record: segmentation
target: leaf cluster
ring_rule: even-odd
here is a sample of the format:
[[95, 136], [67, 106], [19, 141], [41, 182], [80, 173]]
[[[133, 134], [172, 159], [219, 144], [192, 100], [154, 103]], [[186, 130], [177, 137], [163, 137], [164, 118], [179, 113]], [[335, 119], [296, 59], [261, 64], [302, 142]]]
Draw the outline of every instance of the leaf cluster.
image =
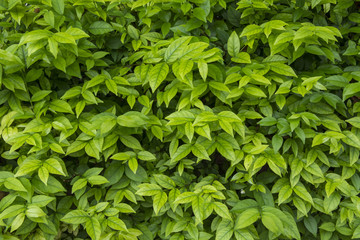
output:
[[360, 49], [360, 25], [359, 3], [351, 0], [72, 0], [0, 0], [0, 238], [8, 240], [30, 239], [39, 240], [66, 239], [119, 240], [144, 240], [159, 239], [182, 240], [241, 240], [302, 239], [343, 240], [360, 238], [360, 68], [358, 64]]

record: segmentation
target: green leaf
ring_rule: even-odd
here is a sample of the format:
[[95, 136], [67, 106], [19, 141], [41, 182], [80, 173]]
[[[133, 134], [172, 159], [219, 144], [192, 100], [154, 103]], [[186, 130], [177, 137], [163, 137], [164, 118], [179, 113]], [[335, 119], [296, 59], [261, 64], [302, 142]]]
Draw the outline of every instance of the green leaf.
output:
[[345, 120], [353, 126], [353, 127], [360, 128], [360, 117], [355, 117]]
[[252, 24], [248, 25], [243, 29], [243, 30], [240, 36], [241, 37], [247, 36], [246, 37], [254, 35], [262, 32], [263, 30], [260, 26]]
[[57, 198], [53, 197], [52, 197], [44, 195], [37, 195], [33, 197], [32, 196], [31, 203], [31, 204], [39, 207], [44, 207]]
[[101, 185], [109, 182], [105, 177], [98, 175], [94, 176], [90, 176], [88, 179], [87, 177], [87, 180], [91, 185]]
[[112, 26], [108, 23], [103, 21], [94, 21], [89, 27], [90, 34], [91, 33], [95, 35], [102, 35], [113, 31], [114, 30]]
[[342, 133], [347, 137], [341, 140], [343, 141], [347, 144], [356, 148], [360, 149], [360, 141], [359, 137], [358, 137], [353, 133], [349, 131], [343, 131]]
[[116, 217], [108, 217], [107, 220], [107, 225], [111, 228], [115, 230], [122, 231], [128, 231], [126, 226], [124, 222], [120, 219]]
[[213, 206], [215, 211], [219, 216], [223, 218], [232, 220], [232, 218], [228, 209], [226, 205], [222, 203], [218, 202], [213, 202]]
[[[142, 127], [147, 124], [147, 117], [143, 115], [136, 112], [132, 112], [132, 111], [117, 117], [117, 122], [120, 126], [129, 127]], [[98, 119], [104, 123], [105, 117]], [[113, 117], [112, 117], [108, 119], [111, 121], [112, 121]]]
[[177, 197], [175, 201], [175, 203], [180, 204], [188, 203], [191, 202], [197, 198], [196, 194], [192, 192], [185, 192], [183, 193], [178, 196]]
[[4, 219], [13, 217], [21, 213], [25, 212], [26, 208], [24, 205], [11, 205], [0, 213], [0, 218], [1, 220]]
[[250, 55], [246, 52], [241, 52], [239, 53], [238, 53], [232, 58], [230, 59], [234, 62], [239, 63], [251, 63]]
[[7, 189], [11, 190], [23, 192], [27, 192], [26, 187], [25, 189], [24, 185], [20, 182], [21, 181], [13, 177], [9, 177], [8, 179], [7, 177], [4, 183], [4, 185]]
[[134, 156], [136, 155], [132, 152], [119, 152], [121, 153], [117, 153], [112, 156], [111, 159], [117, 160], [121, 161], [128, 160], [133, 156]]
[[208, 22], [207, 21], [206, 19], [207, 15], [204, 10], [205, 9], [203, 9], [199, 7], [195, 8], [193, 10], [193, 16], [204, 22]]
[[125, 136], [120, 136], [120, 139], [123, 144], [128, 147], [134, 149], [142, 150], [143, 149], [139, 141], [134, 137], [130, 136], [127, 136], [123, 135]]
[[190, 36], [185, 36], [187, 37], [183, 37], [179, 38], [172, 42], [166, 50], [164, 56], [164, 60], [169, 63], [171, 63], [177, 60], [181, 55], [183, 51], [190, 41], [191, 41], [192, 37]]
[[39, 226], [42, 231], [47, 234], [56, 235], [58, 234], [57, 228], [54, 223], [50, 222], [46, 222], [48, 223], [39, 223]]
[[221, 82], [211, 81], [210, 83], [209, 81], [209, 85], [210, 87], [219, 91], [230, 92], [229, 88], [223, 83]]
[[243, 229], [239, 229], [235, 231], [234, 232], [235, 238], [238, 240], [252, 240], [254, 239], [250, 232], [247, 230]]
[[183, 80], [185, 77], [185, 75], [192, 71], [193, 66], [193, 64], [194, 66], [193, 61], [189, 60], [181, 60], [179, 64], [179, 69], [178, 67], [179, 75]]
[[226, 139], [226, 135], [218, 135], [216, 139], [216, 147], [220, 154], [226, 158], [232, 161], [236, 161], [234, 160], [236, 159], [234, 149], [231, 143]]
[[311, 3], [311, 7], [314, 8], [322, 1], [320, 0], [312, 0]]
[[286, 76], [290, 76], [297, 77], [297, 76], [293, 69], [289, 66], [285, 64], [281, 63], [278, 63], [274, 62], [276, 63], [271, 63], [270, 66], [271, 70], [278, 74]]
[[11, 225], [11, 232], [12, 232], [18, 229], [23, 223], [25, 219], [25, 214], [23, 213], [19, 213], [21, 214], [18, 214], [12, 222]]
[[216, 235], [216, 240], [227, 240], [231, 239], [231, 238], [233, 234], [233, 222], [227, 219], [223, 219], [220, 223], [217, 228]]
[[282, 44], [290, 41], [294, 38], [294, 32], [292, 31], [286, 31], [288, 32], [284, 32], [278, 35], [275, 41], [274, 40], [274, 45]]
[[304, 224], [308, 231], [313, 234], [314, 237], [318, 236], [317, 235], [318, 228], [317, 223], [314, 217], [312, 216], [310, 216], [304, 219]]
[[89, 218], [89, 216], [85, 211], [81, 210], [73, 210], [69, 212], [65, 215], [65, 216], [61, 218], [61, 222], [62, 221], [66, 223], [73, 224], [81, 224], [86, 222]]
[[[276, 125], [278, 121], [277, 120], [276, 118], [272, 117], [266, 117], [264, 118], [257, 123], [261, 125], [259, 126], [271, 126]], [[275, 136], [274, 137], [275, 139]], [[282, 144], [282, 141], [281, 142]]]
[[46, 186], [40, 179], [34, 178], [33, 181], [33, 185], [42, 192], [49, 194], [49, 193], [52, 194], [62, 192], [66, 192], [66, 190], [59, 181], [50, 175]]
[[251, 225], [255, 222], [260, 218], [260, 213], [258, 208], [249, 208], [244, 211], [239, 215], [238, 216], [235, 222], [234, 230], [246, 228]]
[[330, 213], [338, 208], [341, 200], [341, 196], [337, 193], [336, 192], [332, 194], [328, 197], [325, 197], [324, 202], [324, 208], [325, 212], [330, 214]]
[[149, 83], [152, 90], [154, 92], [166, 78], [168, 74], [169, 70], [169, 68], [167, 64], [165, 63], [160, 63], [162, 64], [158, 64], [151, 68], [149, 75]]
[[96, 145], [94, 140], [89, 141], [86, 145], [85, 148], [85, 150], [86, 154], [94, 158], [98, 159], [100, 158], [99, 149]]
[[335, 231], [335, 227], [334, 223], [330, 222], [325, 222], [318, 228], [329, 232], [331, 232]]
[[192, 200], [192, 204], [191, 204], [193, 212], [195, 216], [195, 219], [196, 223], [202, 223], [204, 216], [204, 208], [205, 210], [204, 203], [204, 198], [198, 195]]
[[183, 235], [179, 233], [175, 233], [170, 239], [171, 240], [184, 240], [184, 235]]
[[49, 172], [49, 173], [61, 175], [65, 176], [65, 174], [60, 163], [57, 159], [53, 158], [50, 158], [46, 160], [43, 165]]
[[49, 106], [49, 108], [53, 110], [53, 111], [65, 113], [73, 113], [71, 106], [67, 102], [63, 100], [58, 99], [53, 101], [52, 101]]
[[34, 171], [38, 169], [42, 166], [42, 161], [33, 159], [35, 160], [31, 160], [25, 161], [23, 162], [18, 170], [15, 175], [15, 177], [18, 177], [26, 175], [33, 172]]
[[294, 187], [293, 190], [299, 197], [308, 202], [312, 204], [313, 204], [313, 200], [310, 194], [304, 187], [298, 185]]
[[152, 196], [158, 194], [160, 191], [161, 193], [161, 187], [155, 184], [151, 184], [145, 183], [143, 184], [141, 184], [138, 186], [138, 190], [136, 192], [137, 195], [144, 196]]
[[39, 168], [38, 171], [38, 175], [41, 181], [47, 185], [47, 183], [49, 176], [49, 172], [46, 167], [43, 166]]
[[[88, 89], [92, 87], [96, 86], [104, 82], [106, 78], [106, 77], [102, 75], [98, 75], [96, 76], [86, 83], [86, 89]], [[63, 97], [65, 96], [63, 96], [62, 99], [67, 99]]]
[[230, 56], [234, 57], [239, 53], [240, 49], [240, 41], [239, 37], [235, 31], [233, 31], [228, 40], [227, 45], [227, 50]]
[[69, 27], [65, 32], [69, 34], [76, 40], [83, 38], [86, 38], [90, 36], [84, 32], [84, 31], [79, 28], [75, 27]]
[[58, 32], [56, 33], [51, 37], [55, 40], [60, 43], [65, 43], [72, 44], [76, 45], [75, 40], [71, 35], [65, 32]]
[[87, 219], [85, 226], [86, 231], [91, 238], [91, 239], [96, 240], [100, 240], [101, 234], [101, 226], [97, 218], [93, 217]]
[[83, 178], [78, 179], [73, 185], [72, 188], [72, 193], [73, 193], [85, 187], [86, 187], [87, 183], [87, 179]]
[[358, 225], [355, 229], [352, 235], [352, 239], [355, 239], [360, 237], [360, 225]]
[[158, 215], [158, 214], [160, 210], [165, 204], [166, 203], [168, 198], [167, 199], [167, 194], [164, 192], [156, 192], [158, 193], [153, 196], [153, 206], [155, 214]]
[[168, 189], [172, 189], [176, 187], [176, 185], [174, 181], [169, 177], [165, 175], [161, 174], [156, 174], [152, 175], [154, 176], [156, 182], [162, 187]]
[[265, 98], [267, 97], [265, 93], [260, 88], [252, 86], [250, 86], [245, 89], [246, 93], [247, 93], [253, 96], [257, 97], [261, 97]]
[[192, 141], [194, 134], [194, 127], [192, 123], [191, 122], [187, 122], [185, 125], [185, 134], [188, 138], [190, 142]]
[[280, 210], [276, 209], [277, 210], [275, 214], [277, 214], [280, 218], [283, 224], [284, 228], [283, 234], [295, 238], [296, 240], [300, 240], [301, 238], [299, 231], [293, 215], [286, 211], [282, 211], [280, 215]]
[[131, 25], [128, 25], [127, 29], [128, 31], [129, 36], [132, 38], [137, 40], [138, 38], [139, 40], [139, 33], [137, 29]]
[[123, 203], [119, 203], [117, 206], [117, 208], [120, 212], [125, 213], [135, 213], [135, 211], [130, 205]]
[[184, 144], [180, 146], [172, 157], [171, 160], [171, 162], [175, 163], [183, 159], [190, 153], [192, 149], [192, 145], [190, 144]]
[[279, 234], [284, 231], [282, 230], [284, 229], [283, 224], [279, 217], [271, 212], [263, 210], [261, 216], [261, 220], [265, 227], [275, 234]]
[[208, 71], [208, 65], [204, 60], [200, 59], [198, 62], [198, 64], [199, 72], [201, 76], [204, 81], [207, 79]]
[[136, 175], [136, 172], [138, 168], [138, 163], [136, 159], [137, 158], [130, 158], [130, 160], [128, 162], [129, 167]]
[[63, 100], [65, 100], [73, 98], [81, 94], [82, 90], [81, 87], [75, 87], [73, 88], [72, 88], [66, 91], [64, 95], [60, 98]]
[[64, 13], [64, 9], [65, 3], [64, 5], [64, 0], [51, 0], [51, 3], [53, 4], [51, 4], [53, 8], [58, 14], [63, 15]]
[[46, 90], [42, 90], [37, 92], [32, 96], [31, 101], [34, 102], [40, 101], [42, 100], [53, 91]]
[[103, 169], [104, 168], [93, 167], [95, 168], [91, 168], [87, 170], [86, 171], [82, 176], [86, 178], [90, 178], [88, 177], [99, 175]]
[[[30, 31], [25, 33], [21, 38], [19, 44], [20, 45], [26, 44], [31, 42], [35, 42], [46, 38], [46, 39], [50, 37], [51, 33], [51, 32], [44, 30], [33, 30], [35, 31]], [[13, 55], [9, 55], [11, 54], [6, 52], [4, 53], [2, 55], [0, 50], [0, 56], [3, 55], [5, 55], [1, 57], [7, 56], [9, 61], [16, 61], [15, 56]], [[10, 58], [11, 57], [13, 58]]]
[[279, 192], [278, 203], [279, 205], [285, 201], [291, 196], [293, 191], [290, 185], [286, 185], [282, 187]]
[[357, 93], [360, 92], [360, 82], [356, 82], [358, 83], [351, 83], [346, 85], [343, 91], [343, 101], [344, 101], [350, 97], [351, 97]]
[[267, 38], [268, 38], [272, 31], [272, 29], [281, 30], [285, 30], [284, 26], [287, 25], [286, 23], [280, 20], [272, 20], [264, 24], [264, 32]]
[[203, 146], [199, 144], [194, 144], [196, 145], [192, 146], [192, 153], [197, 157], [201, 159], [205, 159], [210, 160], [210, 158], [206, 150]]
[[87, 142], [78, 141], [74, 141], [67, 149], [66, 155], [68, 155], [75, 152], [79, 151], [85, 147], [87, 143]]
[[131, 8], [132, 10], [138, 7], [143, 6], [144, 6], [152, 0], [139, 0], [135, 2], [131, 2], [134, 4], [132, 4], [132, 8]]
[[282, 137], [278, 135], [274, 135], [272, 138], [272, 145], [275, 153], [277, 153], [280, 149], [283, 143], [283, 137]]
[[25, 211], [26, 216], [30, 218], [35, 218], [42, 217], [46, 216], [46, 213], [38, 206], [34, 205], [30, 205], [26, 208], [28, 209]]

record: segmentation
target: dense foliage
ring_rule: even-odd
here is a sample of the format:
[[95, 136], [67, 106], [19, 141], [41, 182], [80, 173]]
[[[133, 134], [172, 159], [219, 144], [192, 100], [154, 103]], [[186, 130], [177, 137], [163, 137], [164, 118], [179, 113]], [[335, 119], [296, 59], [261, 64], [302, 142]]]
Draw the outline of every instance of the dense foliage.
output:
[[360, 71], [359, 63], [360, 4], [351, 0], [46, 0], [0, 0], [0, 135], [0, 238], [9, 240], [22, 239], [90, 239], [95, 240], [130, 239], [185, 239], [200, 240], [303, 239], [342, 240], [360, 238], [359, 158], [360, 144]]

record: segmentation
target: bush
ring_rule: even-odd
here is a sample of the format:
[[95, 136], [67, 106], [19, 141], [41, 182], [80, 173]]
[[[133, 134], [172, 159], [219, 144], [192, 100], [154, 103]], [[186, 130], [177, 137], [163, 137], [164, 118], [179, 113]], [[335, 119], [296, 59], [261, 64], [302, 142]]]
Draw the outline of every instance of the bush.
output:
[[359, 160], [360, 140], [360, 93], [359, 40], [360, 26], [359, 3], [351, 0], [242, 0], [238, 1], [228, 0], [88, 0], [0, 0], [0, 85], [1, 150], [0, 175], [0, 239], [87, 239], [98, 240], [127, 239], [191, 239], [200, 240], [303, 239], [342, 240], [360, 238]]

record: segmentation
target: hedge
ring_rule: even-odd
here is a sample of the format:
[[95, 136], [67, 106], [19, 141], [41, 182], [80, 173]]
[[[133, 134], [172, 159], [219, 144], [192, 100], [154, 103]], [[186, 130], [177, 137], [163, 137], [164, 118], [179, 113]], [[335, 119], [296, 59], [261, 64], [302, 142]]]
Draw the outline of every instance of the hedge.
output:
[[335, 240], [360, 239], [360, 151], [360, 69], [359, 65], [360, 2], [351, 0], [57, 0], [0, 0], [0, 224], [0, 238], [5, 240], [28, 239], [40, 240], [65, 239], [119, 240], [184, 239], [198, 240], [307, 239]]

